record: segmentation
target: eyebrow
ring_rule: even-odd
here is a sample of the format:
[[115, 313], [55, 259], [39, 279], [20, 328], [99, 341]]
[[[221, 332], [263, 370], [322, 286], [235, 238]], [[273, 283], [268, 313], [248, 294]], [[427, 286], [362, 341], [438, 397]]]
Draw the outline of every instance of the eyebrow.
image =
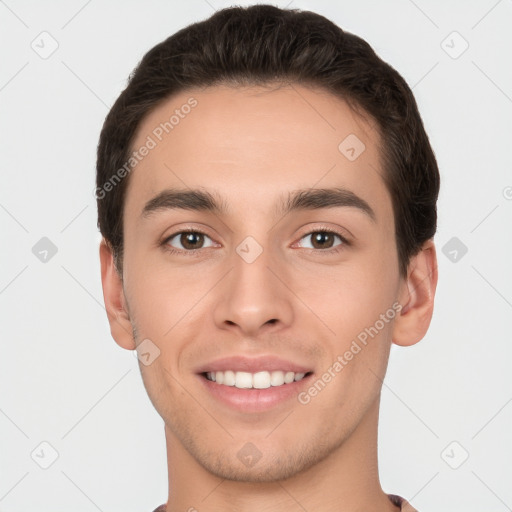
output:
[[[340, 187], [319, 189], [313, 188], [296, 190], [289, 192], [287, 197], [279, 202], [275, 211], [278, 216], [301, 210], [313, 210], [327, 208], [347, 207], [356, 208], [367, 215], [372, 221], [376, 222], [376, 216], [374, 211], [366, 201], [351, 191]], [[141, 217], [146, 218], [159, 211], [180, 209], [194, 211], [205, 211], [220, 215], [226, 215], [229, 211], [227, 203], [217, 193], [199, 189], [166, 189], [148, 201], [144, 206]]]

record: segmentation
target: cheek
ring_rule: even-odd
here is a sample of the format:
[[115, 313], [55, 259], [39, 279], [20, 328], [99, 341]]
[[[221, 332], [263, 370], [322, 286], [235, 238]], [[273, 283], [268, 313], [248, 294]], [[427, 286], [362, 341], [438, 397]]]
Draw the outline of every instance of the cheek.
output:
[[320, 319], [328, 326], [337, 344], [344, 345], [346, 341], [355, 337], [366, 328], [371, 326], [392, 306], [396, 299], [398, 288], [398, 275], [377, 260], [348, 265], [337, 268], [331, 267], [326, 273], [316, 274], [313, 278], [304, 274], [304, 279], [298, 280], [296, 285], [297, 293], [315, 314], [309, 316], [311, 322], [316, 322]]
[[361, 315], [356, 318], [347, 316], [344, 322], [341, 318], [336, 326], [337, 330], [336, 337], [333, 337], [329, 347], [329, 356], [316, 376], [312, 393], [319, 395], [314, 400], [314, 406], [321, 410], [325, 408], [332, 410], [334, 414], [338, 414], [340, 425], [345, 424], [344, 416], [349, 415], [352, 419], [352, 423], [357, 423], [371, 404], [379, 395], [383, 380], [385, 376], [391, 343], [391, 336], [393, 320], [388, 318], [388, 323], [380, 319], [378, 315]]
[[132, 317], [135, 318], [141, 335], [159, 338], [170, 336], [174, 327], [186, 316], [187, 322], [190, 315], [188, 311], [192, 313], [194, 306], [209, 287], [209, 278], [207, 272], [200, 272], [205, 278], [197, 279], [197, 270], [193, 272], [183, 267], [172, 266], [161, 254], [155, 251], [156, 256], [145, 254], [140, 250], [133, 250], [126, 260], [126, 274], [125, 291], [130, 299]]

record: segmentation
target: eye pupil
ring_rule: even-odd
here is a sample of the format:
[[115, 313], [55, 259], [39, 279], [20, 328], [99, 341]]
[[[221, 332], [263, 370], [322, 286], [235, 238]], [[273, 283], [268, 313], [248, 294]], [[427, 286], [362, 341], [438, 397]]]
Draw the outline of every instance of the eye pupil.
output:
[[189, 232], [187, 233], [183, 233], [180, 238], [180, 242], [184, 248], [194, 249], [198, 247], [196, 246], [201, 244], [197, 242], [202, 242], [204, 237], [203, 233], [193, 232]]
[[[313, 246], [317, 249], [316, 244], [320, 244], [320, 248], [328, 248], [332, 247], [334, 234], [327, 232], [318, 232], [314, 234], [313, 239]], [[330, 238], [331, 243], [326, 243], [326, 239], [328, 242]]]

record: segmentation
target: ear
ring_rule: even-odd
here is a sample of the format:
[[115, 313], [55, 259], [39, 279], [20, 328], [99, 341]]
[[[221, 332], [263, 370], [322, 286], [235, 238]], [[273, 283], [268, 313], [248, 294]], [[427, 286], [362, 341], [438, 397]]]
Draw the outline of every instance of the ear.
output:
[[122, 280], [115, 267], [112, 249], [105, 239], [102, 239], [99, 250], [101, 267], [101, 275], [104, 301], [111, 332], [112, 336], [118, 345], [128, 350], [132, 350], [136, 348], [129, 314], [126, 305]]
[[431, 321], [433, 310], [435, 293], [438, 277], [436, 252], [434, 242], [430, 239], [423, 246], [419, 253], [412, 257], [408, 267], [407, 278], [403, 280], [399, 301], [402, 306], [402, 310], [395, 320], [392, 339], [395, 344], [403, 346], [409, 346], [418, 342], [425, 336]]

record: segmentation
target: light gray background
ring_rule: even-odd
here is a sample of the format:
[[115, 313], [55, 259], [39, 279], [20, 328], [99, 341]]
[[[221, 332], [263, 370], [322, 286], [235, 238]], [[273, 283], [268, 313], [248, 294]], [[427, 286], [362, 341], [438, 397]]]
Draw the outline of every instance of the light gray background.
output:
[[[147, 50], [187, 24], [205, 18], [230, 3], [219, 0], [161, 1], [47, 1], [0, 1], [2, 62], [0, 70], [0, 123], [1, 157], [0, 224], [2, 243], [0, 271], [1, 354], [0, 361], [0, 511], [149, 512], [167, 499], [167, 475], [163, 423], [146, 396], [134, 354], [120, 349], [111, 338], [102, 299], [94, 196], [95, 151], [101, 126], [109, 108], [124, 87], [129, 74]], [[381, 479], [385, 491], [405, 496], [421, 511], [512, 511], [511, 463], [512, 455], [511, 313], [512, 187], [512, 76], [510, 62], [512, 43], [512, 4], [511, 0], [453, 1], [286, 1], [275, 4], [314, 10], [364, 38], [404, 76], [414, 91], [442, 173], [437, 241], [440, 279], [433, 322], [426, 339], [411, 348], [394, 347], [383, 391], [379, 446]], [[48, 237], [59, 250], [44, 263], [31, 250], [42, 237]], [[51, 50], [52, 38], [58, 42], [58, 49], [45, 60], [37, 53]], [[46, 469], [40, 467], [51, 463], [54, 449], [59, 457]], [[443, 247], [455, 236], [458, 246]], [[469, 250], [462, 256], [460, 242]]]

